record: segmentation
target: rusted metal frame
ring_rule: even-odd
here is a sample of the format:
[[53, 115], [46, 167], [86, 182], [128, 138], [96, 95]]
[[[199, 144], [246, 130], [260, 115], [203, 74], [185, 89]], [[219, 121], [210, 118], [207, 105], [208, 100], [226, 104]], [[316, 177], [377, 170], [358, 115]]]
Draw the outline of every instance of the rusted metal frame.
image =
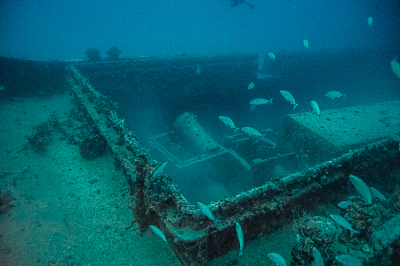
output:
[[[253, 189], [226, 200], [211, 204], [210, 208], [222, 222], [222, 226], [215, 226], [212, 221], [208, 220], [181, 195], [175, 185], [171, 185], [171, 189], [173, 201], [169, 204], [169, 208], [156, 208], [146, 205], [146, 198], [151, 191], [146, 187], [146, 180], [152, 171], [148, 169], [138, 176], [138, 165], [143, 169], [143, 164], [132, 165], [132, 161], [129, 159], [132, 152], [128, 147], [124, 149], [115, 145], [112, 138], [107, 138], [108, 134], [103, 133], [110, 145], [111, 149], [118, 155], [128, 176], [136, 174], [136, 180], [135, 184], [137, 191], [141, 191], [141, 196], [136, 198], [138, 205], [143, 207], [134, 215], [137, 217], [144, 213], [141, 230], [146, 230], [149, 221], [156, 221], [169, 238], [173, 238], [172, 245], [178, 257], [184, 262], [197, 262], [202, 263], [225, 253], [237, 247], [234, 225], [236, 221], [241, 223], [249, 240], [255, 239], [261, 233], [268, 233], [293, 220], [293, 214], [290, 207], [295, 205], [299, 208], [309, 208], [310, 197], [318, 197], [321, 189], [326, 189], [334, 185], [333, 193], [337, 188], [337, 182], [348, 182], [348, 173], [358, 168], [370, 166], [365, 160], [372, 162], [378, 158], [387, 159], [397, 154], [397, 145], [388, 145], [391, 141], [385, 140], [348, 153], [340, 157], [284, 178], [277, 182], [270, 182], [261, 187]], [[85, 78], [73, 86], [75, 93], [79, 94], [82, 102], [97, 125], [98, 115], [96, 108], [92, 108], [88, 98], [82, 91], [82, 86], [87, 86]], [[199, 233], [195, 239], [185, 239], [176, 232], [186, 227]], [[169, 209], [181, 216], [180, 220], [163, 217], [162, 214], [166, 214]], [[299, 193], [295, 195], [285, 195], [284, 191], [288, 191], [294, 189], [298, 189]], [[132, 137], [134, 146], [141, 147], [141, 144]], [[147, 160], [144, 165], [148, 168], [152, 166]], [[107, 128], [104, 123], [100, 124], [100, 128]], [[148, 157], [144, 151], [142, 159]], [[139, 154], [135, 154], [134, 158], [137, 159]], [[216, 246], [224, 247], [216, 250]]]
[[[361, 167], [374, 171], [370, 168], [375, 160], [387, 161], [395, 156], [399, 156], [396, 145], [391, 145], [391, 140], [386, 139], [376, 143], [367, 145], [357, 150], [348, 152], [342, 156], [284, 178], [277, 182], [269, 182], [265, 185], [242, 193], [230, 199], [210, 205], [210, 209], [215, 213], [217, 219], [222, 219], [223, 226], [215, 226], [212, 221], [201, 219], [197, 223], [203, 222], [208, 227], [203, 236], [191, 241], [180, 240], [176, 234], [175, 238], [178, 243], [182, 241], [186, 245], [202, 247], [195, 244], [203, 242], [207, 239], [206, 252], [201, 253], [209, 260], [219, 256], [237, 247], [237, 243], [235, 227], [235, 222], [240, 222], [245, 231], [247, 242], [256, 239], [258, 235], [272, 232], [283, 225], [292, 221], [294, 217], [293, 208], [295, 207], [297, 211], [311, 210], [318, 204], [323, 203], [325, 199], [321, 197], [321, 192], [332, 194], [338, 193], [338, 187], [344, 187], [349, 182], [348, 175]], [[200, 215], [194, 211], [189, 211], [194, 219]], [[171, 232], [180, 230], [171, 226], [167, 229]], [[193, 261], [198, 261], [199, 257], [192, 257]], [[298, 190], [297, 194], [293, 195], [292, 190]], [[227, 242], [227, 239], [233, 240]]]
[[150, 223], [155, 224], [159, 224], [160, 218], [156, 217], [163, 208], [172, 207], [175, 209], [185, 208], [189, 204], [180, 194], [175, 185], [171, 185], [172, 204], [155, 206], [149, 206], [148, 202], [151, 201], [151, 192], [148, 188], [150, 181], [151, 174], [154, 169], [156, 162], [151, 159], [147, 151], [136, 138], [136, 136], [127, 128], [122, 119], [116, 117], [110, 118], [116, 115], [112, 105], [108, 99], [95, 90], [75, 66], [69, 66], [69, 71], [72, 77], [70, 81], [73, 91], [94, 122], [100, 133], [107, 141], [111, 150], [116, 156], [117, 160], [121, 165], [123, 172], [127, 179], [132, 191], [135, 191], [135, 198], [133, 212], [134, 216], [138, 221], [140, 232], [147, 230]]

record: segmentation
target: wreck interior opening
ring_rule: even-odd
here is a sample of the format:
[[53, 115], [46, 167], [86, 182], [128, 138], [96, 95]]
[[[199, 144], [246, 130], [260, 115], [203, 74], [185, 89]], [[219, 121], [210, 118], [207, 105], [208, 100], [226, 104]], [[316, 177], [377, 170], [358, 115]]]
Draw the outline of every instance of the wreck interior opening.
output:
[[[308, 149], [288, 141], [287, 130], [283, 126], [287, 114], [312, 111], [308, 100], [317, 98], [323, 109], [337, 108], [355, 105], [374, 103], [384, 100], [390, 100], [395, 92], [396, 86], [391, 80], [387, 64], [380, 56], [363, 53], [355, 55], [351, 51], [346, 53], [301, 55], [293, 54], [283, 54], [274, 62], [266, 61], [263, 71], [258, 69], [256, 56], [187, 57], [171, 58], [145, 58], [130, 62], [101, 63], [93, 65], [82, 65], [78, 67], [96, 89], [118, 104], [117, 112], [126, 124], [149, 151], [153, 158], [160, 162], [169, 161], [166, 171], [178, 186], [181, 192], [191, 203], [216, 201], [233, 196], [242, 191], [265, 184], [269, 180], [282, 177], [332, 158], [350, 149], [346, 147], [339, 152], [333, 150], [324, 152], [326, 156], [321, 156], [311, 145]], [[191, 138], [187, 139], [176, 127], [176, 119], [185, 114], [192, 114], [191, 119], [220, 146], [218, 151], [208, 151], [194, 147]], [[330, 90], [351, 91], [356, 87], [382, 86], [384, 82], [387, 90], [375, 95], [366, 95], [359, 89], [344, 98], [333, 100], [323, 95]], [[299, 105], [295, 110], [280, 94], [280, 90], [295, 91], [295, 97]], [[251, 127], [257, 129], [263, 134], [263, 138], [253, 138], [239, 129], [243, 127]], [[232, 118], [239, 130], [234, 130], [222, 123], [218, 116], [226, 116]], [[272, 103], [256, 106], [248, 103], [255, 98], [272, 99]], [[380, 71], [376, 71], [376, 67], [368, 67], [372, 61], [382, 66]], [[256, 85], [253, 89], [247, 89], [251, 81]], [[344, 69], [353, 69], [349, 73]]]

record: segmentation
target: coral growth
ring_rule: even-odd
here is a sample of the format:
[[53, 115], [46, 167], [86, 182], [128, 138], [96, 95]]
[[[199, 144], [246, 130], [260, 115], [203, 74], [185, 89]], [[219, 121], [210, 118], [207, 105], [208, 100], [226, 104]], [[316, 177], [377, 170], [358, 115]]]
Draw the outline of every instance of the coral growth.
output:
[[13, 199], [9, 192], [4, 192], [0, 191], [0, 214], [3, 214], [7, 212], [10, 208], [14, 206], [14, 204], [12, 202]]
[[80, 154], [82, 157], [88, 160], [92, 160], [98, 157], [104, 153], [108, 147], [106, 139], [100, 134], [98, 130], [93, 131], [90, 135], [83, 139], [81, 143], [79, 144]]
[[102, 60], [100, 53], [100, 51], [96, 48], [88, 48], [85, 53], [86, 56], [88, 61], [91, 62], [98, 62]]
[[395, 187], [391, 201], [393, 202], [393, 207], [394, 207], [396, 211], [400, 212], [400, 185], [396, 185], [396, 187]]
[[375, 210], [376, 211], [373, 205], [368, 204], [360, 197], [351, 196], [350, 199], [352, 203], [349, 207], [342, 211], [343, 213], [343, 217], [351, 224], [353, 229], [360, 232], [359, 237], [360, 238], [368, 239], [372, 234], [373, 232], [373, 226], [372, 222], [375, 215], [376, 218]]
[[336, 225], [332, 219], [317, 216], [311, 217], [306, 216], [301, 219], [298, 226], [299, 234], [297, 237], [298, 242], [296, 246], [294, 246], [291, 252], [292, 257], [294, 265], [304, 265], [304, 261], [310, 263], [313, 261], [312, 248], [317, 247], [323, 253], [326, 260], [333, 260], [334, 256], [333, 255], [332, 244], [336, 243], [342, 231], [342, 229]]
[[60, 122], [53, 112], [49, 117], [47, 121], [42, 123], [35, 127], [30, 134], [25, 136], [29, 146], [36, 152], [43, 152], [47, 150], [47, 145], [50, 143], [53, 133], [58, 132], [65, 136], [66, 133]]
[[107, 56], [108, 54], [107, 60], [112, 61], [118, 61], [120, 59], [119, 56], [122, 52], [118, 47], [114, 45], [110, 49], [106, 51]]

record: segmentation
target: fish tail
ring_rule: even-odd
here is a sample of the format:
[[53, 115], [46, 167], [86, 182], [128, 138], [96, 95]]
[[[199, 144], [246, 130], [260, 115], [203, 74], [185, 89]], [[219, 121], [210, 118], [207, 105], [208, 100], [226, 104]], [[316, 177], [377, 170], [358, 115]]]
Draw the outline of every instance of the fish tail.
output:
[[240, 250], [239, 257], [242, 256], [243, 256], [243, 252], [241, 251]]
[[295, 111], [295, 108], [300, 104], [295, 104], [294, 107], [293, 111], [294, 109]]
[[234, 128], [234, 132], [236, 133], [238, 129], [239, 131], [239, 128], [238, 128]]
[[353, 235], [354, 234], [359, 234], [360, 232], [350, 228], [351, 234], [351, 238]]
[[273, 104], [272, 101], [273, 97], [268, 101], [272, 104]]

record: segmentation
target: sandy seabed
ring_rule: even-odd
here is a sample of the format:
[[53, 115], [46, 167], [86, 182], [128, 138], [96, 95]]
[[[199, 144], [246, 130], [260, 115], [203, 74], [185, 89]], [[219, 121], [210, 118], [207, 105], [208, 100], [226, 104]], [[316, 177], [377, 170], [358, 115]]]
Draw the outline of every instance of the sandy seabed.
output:
[[[60, 121], [65, 120], [71, 106], [69, 92], [58, 96], [8, 99], [0, 103], [0, 191], [10, 196], [12, 206], [0, 214], [0, 265], [177, 265], [181, 265], [171, 248], [149, 230], [141, 236], [133, 229], [125, 230], [134, 220], [130, 207], [132, 203], [125, 177], [121, 172], [115, 170], [113, 154], [109, 152], [91, 161], [83, 159], [80, 155], [78, 146], [69, 144], [56, 135], [52, 139], [45, 152], [36, 152], [29, 148], [25, 137], [31, 133], [34, 127], [46, 121], [53, 112]], [[287, 226], [271, 235], [262, 237], [245, 245], [243, 257], [238, 256], [239, 248], [211, 261], [207, 265], [268, 265], [272, 263], [266, 255], [271, 252], [281, 253], [289, 262], [291, 249], [296, 242], [293, 226]]]
[[35, 152], [31, 149], [27, 149], [25, 136], [31, 133], [33, 127], [46, 121], [53, 111], [61, 121], [67, 117], [68, 111], [71, 107], [69, 93], [47, 98], [42, 97], [9, 99], [0, 103], [0, 191], [11, 196], [12, 207], [0, 214], [0, 265], [173, 265], [181, 265], [169, 246], [149, 231], [140, 236], [136, 230], [125, 230], [133, 220], [132, 212], [128, 207], [132, 205], [125, 178], [120, 171], [116, 171], [113, 162], [113, 155], [109, 153], [91, 161], [81, 158], [78, 146], [69, 144], [55, 135], [45, 152]]

